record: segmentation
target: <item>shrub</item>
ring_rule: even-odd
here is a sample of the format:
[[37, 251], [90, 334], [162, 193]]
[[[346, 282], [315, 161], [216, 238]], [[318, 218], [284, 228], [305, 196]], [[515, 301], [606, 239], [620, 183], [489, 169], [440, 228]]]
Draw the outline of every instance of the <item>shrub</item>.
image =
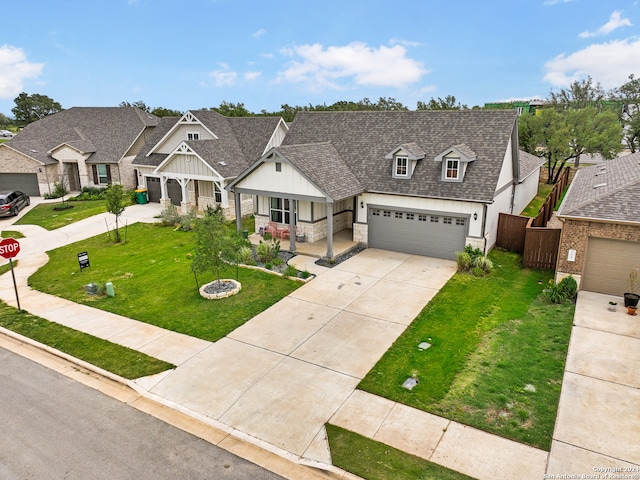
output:
[[268, 242], [262, 241], [257, 245], [256, 250], [256, 255], [259, 261], [265, 263], [269, 262], [273, 262], [278, 257], [280, 250], [280, 244], [279, 240], [275, 240]]
[[304, 279], [306, 279], [311, 275], [309, 271], [305, 270], [301, 272], [300, 271], [300, 276]]
[[266, 264], [265, 262], [265, 267], [267, 270], [271, 270], [272, 268], [272, 264], [267, 262]]
[[192, 208], [188, 214], [178, 217], [178, 222], [177, 226], [180, 230], [184, 231], [188, 231], [192, 230], [195, 226], [197, 219], [197, 212], [195, 208]]
[[486, 256], [481, 255], [474, 257], [472, 261], [472, 265], [474, 269], [474, 274], [477, 275], [476, 270], [478, 269], [482, 272], [481, 275], [488, 273], [493, 269], [493, 264], [491, 260]]
[[160, 221], [163, 226], [174, 226], [180, 223], [180, 216], [177, 209], [174, 205], [170, 204], [162, 210], [158, 217]]
[[238, 258], [240, 263], [247, 265], [252, 265], [255, 263], [253, 257], [253, 251], [251, 247], [247, 246], [242, 246], [238, 251]]
[[274, 265], [279, 267], [280, 266], [284, 264], [284, 261], [281, 257], [277, 256], [273, 258], [272, 262]]
[[470, 269], [472, 261], [471, 255], [465, 251], [460, 251], [456, 253], [458, 271], [467, 271]]
[[493, 268], [493, 264], [489, 258], [478, 248], [474, 248], [470, 245], [466, 245], [463, 251], [456, 252], [456, 257], [458, 270], [464, 272], [469, 271], [477, 276], [482, 276], [490, 272]]
[[290, 277], [297, 277], [298, 272], [296, 268], [291, 265], [287, 265], [286, 269], [284, 271], [284, 275]]
[[560, 304], [573, 300], [577, 293], [577, 283], [572, 276], [564, 277], [560, 282], [554, 284], [553, 280], [549, 280], [549, 285], [543, 292], [547, 299], [553, 303]]

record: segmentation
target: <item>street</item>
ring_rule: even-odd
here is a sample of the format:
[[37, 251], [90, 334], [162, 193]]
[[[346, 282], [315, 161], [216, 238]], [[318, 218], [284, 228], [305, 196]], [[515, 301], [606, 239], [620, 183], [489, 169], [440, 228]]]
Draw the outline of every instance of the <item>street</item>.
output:
[[187, 433], [49, 369], [0, 347], [0, 424], [2, 428], [0, 436], [0, 478], [7, 480], [18, 479], [164, 479], [278, 479], [282, 478], [205, 441]]

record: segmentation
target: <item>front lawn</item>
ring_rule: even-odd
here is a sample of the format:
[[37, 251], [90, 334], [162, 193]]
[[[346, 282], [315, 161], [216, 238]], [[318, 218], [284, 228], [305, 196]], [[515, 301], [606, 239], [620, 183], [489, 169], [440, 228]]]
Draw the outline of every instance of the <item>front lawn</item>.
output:
[[18, 310], [0, 301], [0, 326], [63, 352], [118, 375], [128, 379], [133, 379], [156, 374], [176, 366], [123, 346], [117, 345], [102, 339], [93, 336], [41, 318], [26, 312]]
[[[206, 300], [201, 297], [196, 287], [213, 280], [212, 274], [198, 276], [198, 286], [190, 268], [195, 234], [153, 224], [138, 224], [128, 227], [127, 242], [115, 244], [104, 234], [48, 252], [50, 262], [29, 278], [29, 284], [35, 289], [171, 330], [210, 341], [216, 341], [281, 299], [300, 286], [298, 282], [257, 270], [237, 268], [242, 290], [236, 296], [218, 300]], [[86, 294], [86, 285], [93, 282], [103, 288], [106, 282], [113, 282], [115, 297]], [[91, 267], [80, 272], [76, 254], [87, 251]], [[228, 267], [224, 273], [225, 278], [236, 278], [236, 267]]]
[[[524, 443], [549, 450], [554, 426], [574, 308], [573, 304], [559, 305], [550, 304], [539, 295], [553, 273], [520, 268], [520, 256], [495, 250], [490, 256], [497, 267], [489, 276], [478, 277], [457, 273], [434, 298], [362, 381], [359, 389]], [[411, 390], [402, 387], [402, 383], [413, 375], [420, 382]], [[428, 342], [432, 346], [425, 350], [418, 349], [420, 342]]]
[[53, 209], [60, 206], [62, 202], [58, 201], [51, 203], [43, 203], [36, 206], [14, 223], [17, 225], [38, 225], [48, 230], [53, 230], [95, 215], [106, 212], [106, 200], [90, 200], [86, 201], [81, 201], [65, 202], [74, 208], [58, 211]]

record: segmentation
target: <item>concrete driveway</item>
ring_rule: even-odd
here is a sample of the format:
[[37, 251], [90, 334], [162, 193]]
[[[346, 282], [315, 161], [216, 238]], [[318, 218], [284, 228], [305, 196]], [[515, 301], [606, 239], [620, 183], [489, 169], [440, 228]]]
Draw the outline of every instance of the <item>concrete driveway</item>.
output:
[[219, 428], [246, 437], [270, 450], [291, 458], [302, 459], [310, 463], [331, 464], [324, 425], [345, 402], [363, 377], [429, 301], [456, 271], [456, 262], [368, 248], [363, 252], [315, 278], [223, 339], [209, 346], [179, 366], [176, 370], [141, 380], [150, 393], [193, 414], [213, 419]]

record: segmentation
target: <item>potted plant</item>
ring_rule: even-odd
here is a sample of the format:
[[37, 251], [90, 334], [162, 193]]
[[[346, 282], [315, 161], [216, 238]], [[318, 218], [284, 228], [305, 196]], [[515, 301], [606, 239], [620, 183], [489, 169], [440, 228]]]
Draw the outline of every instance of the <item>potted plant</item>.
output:
[[610, 301], [609, 304], [608, 310], [614, 312], [616, 311], [617, 303], [618, 302]]
[[637, 307], [633, 306], [628, 306], [627, 309], [627, 313], [630, 315], [636, 315]]
[[639, 284], [640, 280], [638, 274], [639, 267], [635, 267], [630, 269], [628, 276], [628, 280], [629, 292], [624, 293], [624, 301], [625, 307], [637, 307], [638, 303], [640, 300], [640, 295], [636, 294]]

